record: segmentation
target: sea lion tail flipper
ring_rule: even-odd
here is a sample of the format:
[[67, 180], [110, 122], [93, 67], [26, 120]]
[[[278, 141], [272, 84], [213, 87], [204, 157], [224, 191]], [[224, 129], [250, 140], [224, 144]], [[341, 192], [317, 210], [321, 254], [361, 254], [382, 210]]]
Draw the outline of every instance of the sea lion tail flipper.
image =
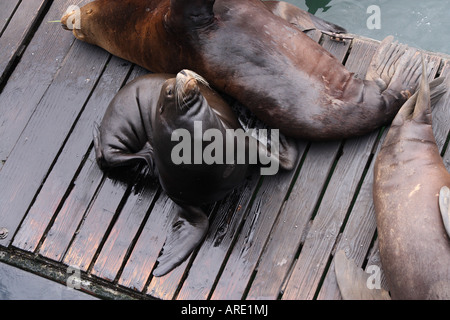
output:
[[369, 275], [360, 268], [358, 268], [354, 262], [349, 260], [343, 250], [339, 250], [335, 256], [335, 271], [338, 285], [342, 296], [344, 300], [390, 300], [389, 293], [383, 289], [370, 289], [367, 284]]
[[299, 8], [292, 4], [282, 1], [263, 1], [266, 7], [275, 15], [281, 18], [294, 25], [299, 29], [304, 32], [317, 29], [318, 30], [323, 31], [328, 34], [333, 34], [346, 33], [347, 31], [343, 28], [335, 24], [326, 21], [306, 11]]
[[419, 89], [407, 100], [399, 111], [394, 120], [394, 123], [403, 123], [404, 119], [411, 118], [424, 123], [432, 123], [431, 114], [431, 106], [435, 105], [446, 92], [447, 90], [446, 77], [440, 77], [435, 79], [429, 83], [425, 74], [423, 72], [421, 83]]
[[207, 232], [209, 225], [208, 219], [205, 213], [199, 208], [188, 206], [179, 207], [179, 210], [175, 218], [164, 245], [163, 247], [161, 256], [157, 259], [158, 264], [153, 272], [153, 276], [160, 277], [166, 274], [182, 263], [203, 240]]
[[439, 202], [440, 210], [444, 225], [446, 231], [449, 237], [450, 237], [450, 190], [447, 186], [443, 186], [440, 190], [439, 198]]

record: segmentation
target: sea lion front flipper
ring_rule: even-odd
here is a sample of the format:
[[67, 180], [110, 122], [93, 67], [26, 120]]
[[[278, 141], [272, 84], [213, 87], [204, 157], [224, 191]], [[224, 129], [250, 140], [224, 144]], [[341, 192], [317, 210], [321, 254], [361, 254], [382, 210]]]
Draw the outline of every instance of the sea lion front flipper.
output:
[[153, 159], [153, 149], [150, 143], [147, 141], [140, 151], [133, 153], [124, 146], [123, 149], [114, 148], [109, 145], [103, 145], [102, 143], [100, 127], [98, 123], [94, 122], [93, 134], [93, 138], [96, 160], [101, 169], [105, 169], [129, 165], [144, 160], [149, 166], [153, 173], [155, 173], [155, 167]]
[[347, 31], [343, 28], [335, 24], [326, 21], [316, 16], [289, 3], [282, 1], [262, 1], [270, 11], [277, 16], [282, 18], [290, 23], [294, 25], [302, 31], [305, 32], [312, 30], [318, 30], [323, 31], [327, 34], [335, 34], [346, 33]]
[[440, 210], [443, 221], [445, 228], [446, 231], [450, 238], [450, 190], [447, 186], [443, 186], [440, 190], [439, 198], [439, 202]]
[[157, 260], [158, 264], [156, 268], [153, 272], [153, 276], [160, 277], [166, 274], [182, 263], [203, 240], [207, 232], [209, 226], [209, 222], [207, 216], [200, 208], [189, 206], [180, 206], [178, 211], [163, 247], [162, 254]]
[[335, 271], [338, 284], [341, 294], [344, 300], [391, 300], [388, 292], [382, 289], [368, 289], [367, 282], [369, 275], [360, 268], [357, 267], [354, 262], [349, 260], [343, 250], [339, 250], [335, 256]]

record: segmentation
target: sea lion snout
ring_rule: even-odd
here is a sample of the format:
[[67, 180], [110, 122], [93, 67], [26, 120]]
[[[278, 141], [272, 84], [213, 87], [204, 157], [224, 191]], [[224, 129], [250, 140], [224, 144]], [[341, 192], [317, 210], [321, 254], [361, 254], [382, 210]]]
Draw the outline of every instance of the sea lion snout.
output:
[[206, 80], [195, 72], [185, 69], [177, 74], [175, 81], [175, 91], [178, 106], [188, 107], [192, 104], [190, 102], [196, 99], [200, 93], [200, 89], [199, 84], [209, 87], [209, 86]]
[[[86, 41], [86, 37], [84, 32], [82, 32], [82, 12], [81, 8], [75, 5], [71, 5], [65, 12], [61, 19], [61, 24], [64, 30], [72, 31], [75, 37], [83, 41]], [[85, 9], [83, 9], [84, 15], [83, 19], [86, 20], [86, 15], [91, 15], [93, 11], [90, 7]]]
[[[61, 26], [66, 30], [71, 30], [71, 29], [68, 24], [69, 20], [70, 21], [73, 21], [74, 15], [75, 12], [74, 11], [67, 13], [67, 12], [62, 16], [61, 21]], [[70, 20], [69, 19], [70, 17]]]

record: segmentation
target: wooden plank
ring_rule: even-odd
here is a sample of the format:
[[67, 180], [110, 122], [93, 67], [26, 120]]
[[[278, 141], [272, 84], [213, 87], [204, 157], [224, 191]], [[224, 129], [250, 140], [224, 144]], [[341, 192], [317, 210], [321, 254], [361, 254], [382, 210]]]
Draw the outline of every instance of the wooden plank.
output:
[[331, 251], [339, 234], [340, 228], [347, 213], [352, 200], [376, 139], [376, 135], [369, 135], [358, 139], [354, 139], [347, 141], [344, 147], [343, 154], [337, 165], [321, 204], [309, 230], [298, 260], [295, 265], [282, 299], [312, 299], [314, 295], [321, 278], [323, 269], [325, 268]]
[[[46, 91], [54, 79], [56, 72], [62, 67], [64, 59], [74, 42], [74, 37], [71, 33], [64, 30], [57, 24], [42, 24], [35, 34], [21, 58], [20, 62], [15, 69], [9, 78], [0, 95], [0, 112], [1, 116], [0, 123], [0, 165], [1, 170], [9, 155], [28, 122]], [[72, 1], [67, 0], [65, 1], [56, 1], [51, 7], [44, 20], [45, 21], [60, 15]], [[36, 1], [22, 1], [22, 3], [36, 3]]]
[[[95, 153], [92, 149], [88, 158], [85, 162], [79, 174], [74, 181], [74, 186], [70, 191], [60, 209], [56, 218], [46, 236], [45, 240], [39, 250], [39, 254], [44, 257], [57, 261], [61, 261], [67, 249], [91, 202], [93, 197], [103, 181], [104, 174], [98, 167], [95, 158]], [[25, 246], [27, 245], [25, 241], [21, 241], [18, 245]], [[20, 239], [27, 236], [22, 234]], [[30, 249], [32, 247], [24, 247]]]
[[[332, 142], [328, 143], [316, 143], [312, 145], [301, 168], [300, 173], [287, 201], [284, 205], [269, 238], [264, 252], [258, 263], [257, 271], [247, 296], [248, 299], [277, 299], [283, 282], [295, 257], [296, 253], [302, 242], [302, 235], [310, 218], [313, 214], [316, 204], [320, 198], [321, 192], [325, 185], [328, 175], [332, 169], [334, 161], [338, 154], [342, 142]], [[323, 44], [325, 48], [334, 54], [341, 62], [346, 56], [350, 43], [344, 44], [332, 41], [326, 37]], [[235, 292], [243, 292], [241, 288]], [[307, 204], [304, 199], [308, 199]]]
[[295, 258], [296, 251], [302, 240], [302, 234], [305, 229], [319, 199], [320, 195], [339, 150], [339, 144], [333, 142], [329, 143], [316, 143], [312, 145], [301, 168], [300, 173], [287, 201], [283, 206], [269, 238], [266, 246], [257, 266], [257, 272], [246, 299], [277, 299], [284, 277], [289, 270], [289, 266]]
[[184, 286], [185, 290], [176, 298], [181, 299], [206, 299], [227, 254], [239, 230], [243, 220], [246, 216], [248, 206], [260, 180], [259, 171], [257, 171], [223, 200], [217, 203], [218, 210], [210, 221], [210, 225], [207, 236], [198, 251], [189, 270], [184, 270], [184, 268], [178, 268], [164, 277], [158, 278], [153, 278], [149, 285], [147, 293], [156, 298], [165, 299], [172, 299], [174, 296], [184, 273], [188, 271], [189, 273]]
[[[49, 0], [34, 0], [32, 1], [21, 1], [9, 24], [3, 32], [0, 41], [0, 86], [4, 79], [5, 75], [15, 58], [20, 56], [23, 44], [29, 34], [35, 26], [36, 21], [42, 13], [46, 5]], [[4, 6], [7, 12], [8, 10], [9, 5]], [[0, 22], [0, 27], [4, 23]], [[0, 17], [4, 15], [1, 13]], [[17, 1], [11, 1], [14, 3]]]
[[107, 176], [94, 201], [83, 219], [82, 223], [75, 234], [75, 238], [68, 249], [62, 262], [68, 265], [77, 267], [83, 271], [87, 271], [99, 248], [102, 240], [105, 236], [108, 229], [114, 218], [120, 212], [119, 204], [123, 201], [127, 191], [130, 189], [130, 183], [127, 181], [134, 181], [137, 175], [131, 175], [127, 172], [121, 172], [123, 182], [115, 177]]
[[[26, 251], [35, 251], [60, 203], [64, 198], [70, 187], [75, 174], [82, 163], [92, 141], [92, 129], [94, 121], [100, 122], [109, 103], [122, 85], [130, 69], [130, 64], [118, 58], [112, 57], [88, 103], [50, 173], [15, 237], [13, 242], [14, 246]], [[71, 218], [61, 220], [78, 226], [79, 222], [75, 218], [79, 212], [80, 207], [74, 212], [68, 212], [67, 207], [63, 211], [69, 214]], [[95, 171], [93, 180], [88, 180], [91, 186], [91, 182], [98, 180], [102, 176]], [[59, 259], [61, 253], [52, 252], [49, 257]], [[58, 232], [53, 229], [52, 234], [53, 239], [57, 239]], [[76, 201], [77, 197], [82, 199], [86, 197], [79, 195], [71, 199]], [[67, 229], [60, 229], [65, 238]], [[83, 192], [92, 189], [84, 183], [86, 188]], [[54, 241], [59, 244], [65, 242], [60, 240]], [[94, 192], [98, 186], [94, 184]], [[62, 221], [58, 218], [57, 225]], [[82, 174], [78, 179], [84, 179]], [[44, 252], [49, 249], [44, 246]], [[76, 205], [72, 202], [69, 206]], [[80, 184], [79, 180], [74, 183]], [[88, 162], [87, 166], [93, 164]]]
[[136, 243], [120, 277], [118, 283], [123, 286], [140, 292], [144, 290], [147, 281], [150, 277], [157, 258], [165, 241], [167, 233], [171, 225], [175, 211], [175, 205], [166, 194], [162, 192], [155, 204], [149, 217]]
[[146, 175], [141, 178], [144, 180], [140, 182], [141, 186], [134, 186], [132, 191], [126, 203], [121, 211], [118, 219], [114, 225], [93, 267], [91, 274], [103, 279], [114, 281], [121, 267], [141, 225], [144, 221], [148, 211], [154, 201], [160, 188], [158, 179]]
[[[352, 209], [352, 213], [343, 232], [336, 250], [344, 250], [350, 259], [354, 259], [356, 263], [362, 264], [373, 239], [376, 228], [375, 214], [372, 197], [373, 177], [373, 166], [376, 161], [372, 160], [371, 165], [359, 192], [358, 197]], [[334, 269], [334, 259], [333, 259], [322, 287], [317, 299], [333, 300], [340, 299], [340, 295], [336, 280]], [[378, 148], [382, 145], [378, 143]]]
[[[12, 236], [21, 222], [37, 191], [45, 179], [54, 160], [71, 130], [72, 126], [79, 115], [87, 99], [91, 93], [108, 59], [109, 55], [101, 49], [77, 41], [70, 51], [63, 66], [41, 100], [14, 148], [5, 164], [0, 172], [0, 187], [3, 191], [0, 196], [0, 206], [3, 210], [0, 214], [0, 220], [3, 227], [7, 228]], [[8, 245], [13, 237], [9, 237], [0, 241], [0, 245]]]
[[20, 2], [20, 0], [10, 0], [8, 1], [2, 1], [0, 4], [0, 38], [3, 33], [6, 26], [12, 17], [13, 14], [17, 7]]
[[[228, 299], [232, 300], [237, 299], [242, 299], [246, 288], [250, 280], [259, 258], [268, 239], [273, 225], [277, 218], [297, 171], [297, 169], [290, 171], [281, 171], [276, 176], [265, 177], [249, 210], [248, 216], [230, 255], [223, 271], [215, 288], [211, 299]], [[196, 298], [199, 296], [194, 296], [199, 285], [189, 285], [189, 290], [185, 289], [188, 284], [186, 281], [178, 297], [187, 298]], [[307, 142], [298, 142], [299, 157], [295, 168], [298, 167], [303, 154], [307, 148]]]
[[[375, 233], [376, 229], [375, 213], [373, 205], [372, 193], [373, 181], [373, 167], [375, 162], [375, 158], [380, 149], [388, 130], [388, 127], [381, 138], [376, 150], [375, 155], [351, 213], [336, 250], [345, 250], [349, 258], [354, 260], [357, 265], [361, 266], [365, 259]], [[450, 128], [450, 124], [445, 120], [450, 118], [448, 106], [441, 105], [445, 102], [449, 104], [450, 94], [446, 97], [443, 97], [440, 102], [433, 109], [433, 119], [436, 118], [433, 128], [441, 128], [435, 131], [438, 146], [442, 149], [447, 138]], [[341, 298], [337, 284], [334, 269], [334, 259], [333, 259], [317, 299], [339, 299]], [[437, 68], [430, 74], [430, 80], [434, 78]], [[440, 58], [437, 58], [436, 65], [438, 67]], [[447, 74], [447, 70], [444, 69], [443, 74]], [[367, 266], [371, 266], [370, 262]]]

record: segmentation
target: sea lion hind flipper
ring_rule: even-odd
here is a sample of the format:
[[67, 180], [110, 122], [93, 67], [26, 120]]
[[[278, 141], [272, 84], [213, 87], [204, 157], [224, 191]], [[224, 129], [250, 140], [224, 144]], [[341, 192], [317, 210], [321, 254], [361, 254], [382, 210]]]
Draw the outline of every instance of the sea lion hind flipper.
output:
[[335, 271], [338, 285], [342, 296], [344, 300], [391, 300], [388, 292], [382, 289], [369, 289], [367, 283], [369, 275], [360, 268], [358, 268], [354, 262], [349, 260], [343, 250], [339, 250], [335, 256]]
[[400, 126], [406, 119], [410, 118], [415, 119], [415, 122], [432, 123], [431, 114], [431, 107], [434, 106], [447, 91], [447, 86], [446, 77], [439, 77], [430, 82], [429, 83], [424, 72], [419, 88], [404, 104], [401, 108], [392, 123]]
[[[392, 93], [400, 93], [406, 101], [416, 90], [420, 82], [420, 78], [423, 70], [421, 54], [418, 50], [410, 48], [406, 45], [399, 44], [393, 41], [393, 37], [388, 35], [381, 43], [372, 59], [366, 76], [366, 80], [374, 81], [380, 88], [382, 92], [388, 90]], [[428, 78], [434, 66], [434, 62], [425, 62], [425, 74]]]
[[180, 207], [175, 217], [170, 231], [167, 237], [160, 256], [157, 260], [158, 264], [153, 273], [154, 276], [159, 277], [163, 276], [181, 264], [203, 240], [207, 232], [209, 225], [208, 219], [204, 212], [199, 208], [190, 206]]
[[450, 190], [447, 186], [443, 186], [440, 190], [439, 199], [440, 212], [441, 214], [445, 229], [449, 237], [450, 237]]

